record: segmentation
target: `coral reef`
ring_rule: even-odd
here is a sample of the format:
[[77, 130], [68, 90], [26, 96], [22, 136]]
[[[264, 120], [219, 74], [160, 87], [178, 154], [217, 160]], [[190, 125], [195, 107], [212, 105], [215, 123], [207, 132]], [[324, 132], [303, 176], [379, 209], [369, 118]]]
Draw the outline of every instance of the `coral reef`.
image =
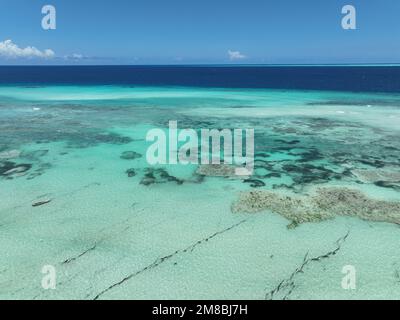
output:
[[[8, 151], [4, 151], [0, 153], [0, 175], [5, 177], [9, 180], [20, 177], [25, 176], [27, 180], [31, 180], [37, 177], [42, 175], [48, 169], [52, 168], [52, 164], [47, 162], [43, 162], [41, 158], [45, 156], [50, 152], [46, 149], [33, 150], [25, 151], [20, 151], [15, 149]], [[23, 160], [24, 163], [16, 163], [17, 158]], [[29, 163], [25, 162], [27, 159]]]
[[233, 213], [243, 212], [250, 213], [255, 213], [267, 210], [280, 214], [292, 222], [288, 227], [292, 228], [302, 223], [313, 222], [317, 222], [334, 218], [336, 216], [348, 216], [357, 217], [364, 220], [370, 221], [400, 224], [400, 202], [395, 202], [371, 199], [356, 189], [329, 187], [324, 188], [318, 188], [315, 193], [309, 196], [287, 196], [276, 192], [261, 190], [246, 192], [241, 193], [238, 200], [232, 204], [231, 209]]
[[165, 169], [160, 168], [156, 169], [152, 168], [147, 168], [144, 177], [141, 179], [140, 184], [147, 186], [154, 184], [173, 182], [177, 183], [179, 185], [183, 184], [184, 181], [175, 177], [170, 175]]
[[204, 176], [213, 177], [223, 177], [232, 178], [243, 179], [247, 179], [247, 177], [245, 176], [238, 176], [236, 173], [236, 168], [234, 165], [222, 164], [204, 164], [199, 166], [196, 172], [196, 174]]
[[134, 151], [126, 151], [121, 154], [120, 158], [126, 160], [134, 160], [142, 157], [142, 155], [141, 154]]
[[6, 162], [0, 162], [0, 175], [4, 176], [10, 179], [14, 177], [25, 175], [27, 171], [28, 171], [32, 168], [32, 164], [17, 164], [13, 162], [9, 161], [4, 161]]
[[354, 169], [356, 170], [352, 170], [352, 173], [359, 179], [364, 182], [370, 183], [374, 183], [382, 181], [387, 182], [400, 182], [400, 172], [398, 171], [391, 171], [379, 169], [373, 170], [368, 170]]
[[310, 222], [315, 222], [331, 218], [334, 215], [325, 215], [323, 216], [316, 212], [312, 206], [303, 199], [299, 197], [294, 197], [284, 196], [278, 193], [264, 190], [256, 190], [258, 191], [242, 192], [240, 195], [238, 200], [233, 204], [231, 209], [233, 213], [243, 212], [250, 213], [257, 213], [265, 210], [269, 210], [279, 214], [291, 221], [296, 225], [301, 223]]
[[252, 188], [257, 188], [264, 187], [266, 185], [263, 181], [255, 179], [247, 179], [243, 181], [245, 183], [249, 183]]
[[127, 170], [126, 173], [127, 174], [129, 178], [136, 176], [136, 170], [133, 168], [131, 168]]
[[318, 190], [318, 194], [311, 199], [312, 203], [323, 212], [329, 212], [336, 215], [355, 216], [364, 220], [400, 224], [400, 202], [395, 202], [384, 200], [378, 200], [372, 199], [357, 190], [345, 188], [322, 188]]

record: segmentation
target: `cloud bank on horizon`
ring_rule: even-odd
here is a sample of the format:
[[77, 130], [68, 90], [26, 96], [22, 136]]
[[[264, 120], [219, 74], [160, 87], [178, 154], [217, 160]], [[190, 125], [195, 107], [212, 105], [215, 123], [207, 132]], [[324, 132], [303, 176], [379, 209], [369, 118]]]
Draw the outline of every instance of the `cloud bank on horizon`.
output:
[[228, 50], [229, 59], [232, 61], [238, 60], [242, 60], [247, 58], [246, 55], [242, 54], [240, 51], [236, 51]]
[[90, 58], [82, 54], [76, 53], [65, 55], [60, 57], [56, 55], [55, 51], [51, 49], [47, 49], [41, 50], [33, 46], [28, 46], [24, 48], [13, 42], [14, 41], [9, 39], [4, 41], [0, 41], [0, 59], [11, 61], [41, 60], [42, 61], [52, 61], [56, 63], [64, 61], [75, 62], [82, 61]]
[[40, 50], [32, 46], [28, 46], [24, 48], [21, 48], [11, 40], [6, 40], [0, 43], [0, 57], [10, 58], [13, 59], [24, 58], [26, 59], [33, 58], [50, 59], [55, 57], [55, 52], [50, 49]]
[[[40, 60], [54, 60], [58, 61], [62, 60], [67, 61], [74, 62], [85, 60], [90, 60], [90, 58], [82, 54], [78, 53], [69, 54], [62, 57], [57, 57], [55, 51], [51, 49], [47, 49], [41, 50], [33, 46], [28, 46], [24, 48], [15, 43], [10, 39], [4, 41], [0, 41], [0, 58], [6, 59], [19, 60], [39, 59]], [[228, 50], [227, 53], [230, 61], [233, 62], [242, 60], [247, 59], [247, 56], [239, 51], [232, 50]]]

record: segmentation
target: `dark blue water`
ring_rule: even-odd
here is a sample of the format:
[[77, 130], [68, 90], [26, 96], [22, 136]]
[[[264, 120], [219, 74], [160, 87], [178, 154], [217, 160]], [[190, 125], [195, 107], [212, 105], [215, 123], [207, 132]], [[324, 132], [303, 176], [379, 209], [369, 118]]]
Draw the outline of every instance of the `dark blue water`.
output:
[[400, 66], [263, 66], [129, 66], [1, 66], [0, 71], [0, 85], [42, 85], [57, 84], [80, 85], [108, 85], [167, 86], [223, 87], [228, 88], [260, 88], [283, 89], [316, 90], [352, 91], [373, 92], [400, 92]]

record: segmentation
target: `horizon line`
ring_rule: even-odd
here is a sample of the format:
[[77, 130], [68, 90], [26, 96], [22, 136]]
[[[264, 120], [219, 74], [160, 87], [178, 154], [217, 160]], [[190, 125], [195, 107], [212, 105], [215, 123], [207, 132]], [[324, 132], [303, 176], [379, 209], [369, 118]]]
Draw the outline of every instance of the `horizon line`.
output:
[[400, 66], [400, 62], [396, 62], [390, 63], [383, 62], [381, 63], [309, 63], [301, 64], [297, 63], [269, 64], [252, 63], [246, 64], [220, 63], [209, 64], [205, 63], [191, 64], [25, 64], [20, 65], [16, 64], [10, 65], [4, 64], [0, 64], [0, 67], [258, 67], [274, 67], [297, 66], [301, 67], [336, 66]]

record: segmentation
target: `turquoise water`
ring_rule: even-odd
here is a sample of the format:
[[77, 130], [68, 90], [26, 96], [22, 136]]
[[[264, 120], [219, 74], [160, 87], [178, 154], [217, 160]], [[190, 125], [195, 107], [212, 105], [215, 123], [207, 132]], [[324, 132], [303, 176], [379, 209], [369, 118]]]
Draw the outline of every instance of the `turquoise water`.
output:
[[[311, 91], [184, 88], [174, 87], [73, 86], [0, 87], [0, 299], [263, 299], [267, 298], [284, 299], [400, 299], [400, 212], [396, 206], [400, 201], [400, 95]], [[149, 143], [145, 141], [146, 133], [152, 128], [166, 128], [169, 120], [177, 120], [179, 128], [255, 128], [255, 173], [247, 179], [199, 175], [197, 166], [169, 165], [153, 167], [148, 164], [145, 156]], [[303, 200], [305, 208], [311, 207], [311, 219], [303, 221], [303, 208], [286, 205], [286, 211], [279, 206], [287, 200], [267, 205], [256, 212], [246, 209], [247, 202], [240, 203], [243, 210], [236, 211], [232, 209], [242, 195], [248, 196], [251, 191]], [[356, 190], [362, 195], [338, 200], [345, 206], [315, 207], [314, 195], [319, 189]], [[56, 290], [44, 290], [41, 284], [44, 265], [54, 266], [57, 274]], [[354, 265], [356, 272], [356, 290], [342, 289], [343, 266]], [[126, 160], [126, 152], [135, 152], [136, 156]], [[307, 261], [302, 273], [295, 272]], [[319, 195], [318, 202], [330, 200]], [[282, 281], [286, 285], [275, 291]]]

